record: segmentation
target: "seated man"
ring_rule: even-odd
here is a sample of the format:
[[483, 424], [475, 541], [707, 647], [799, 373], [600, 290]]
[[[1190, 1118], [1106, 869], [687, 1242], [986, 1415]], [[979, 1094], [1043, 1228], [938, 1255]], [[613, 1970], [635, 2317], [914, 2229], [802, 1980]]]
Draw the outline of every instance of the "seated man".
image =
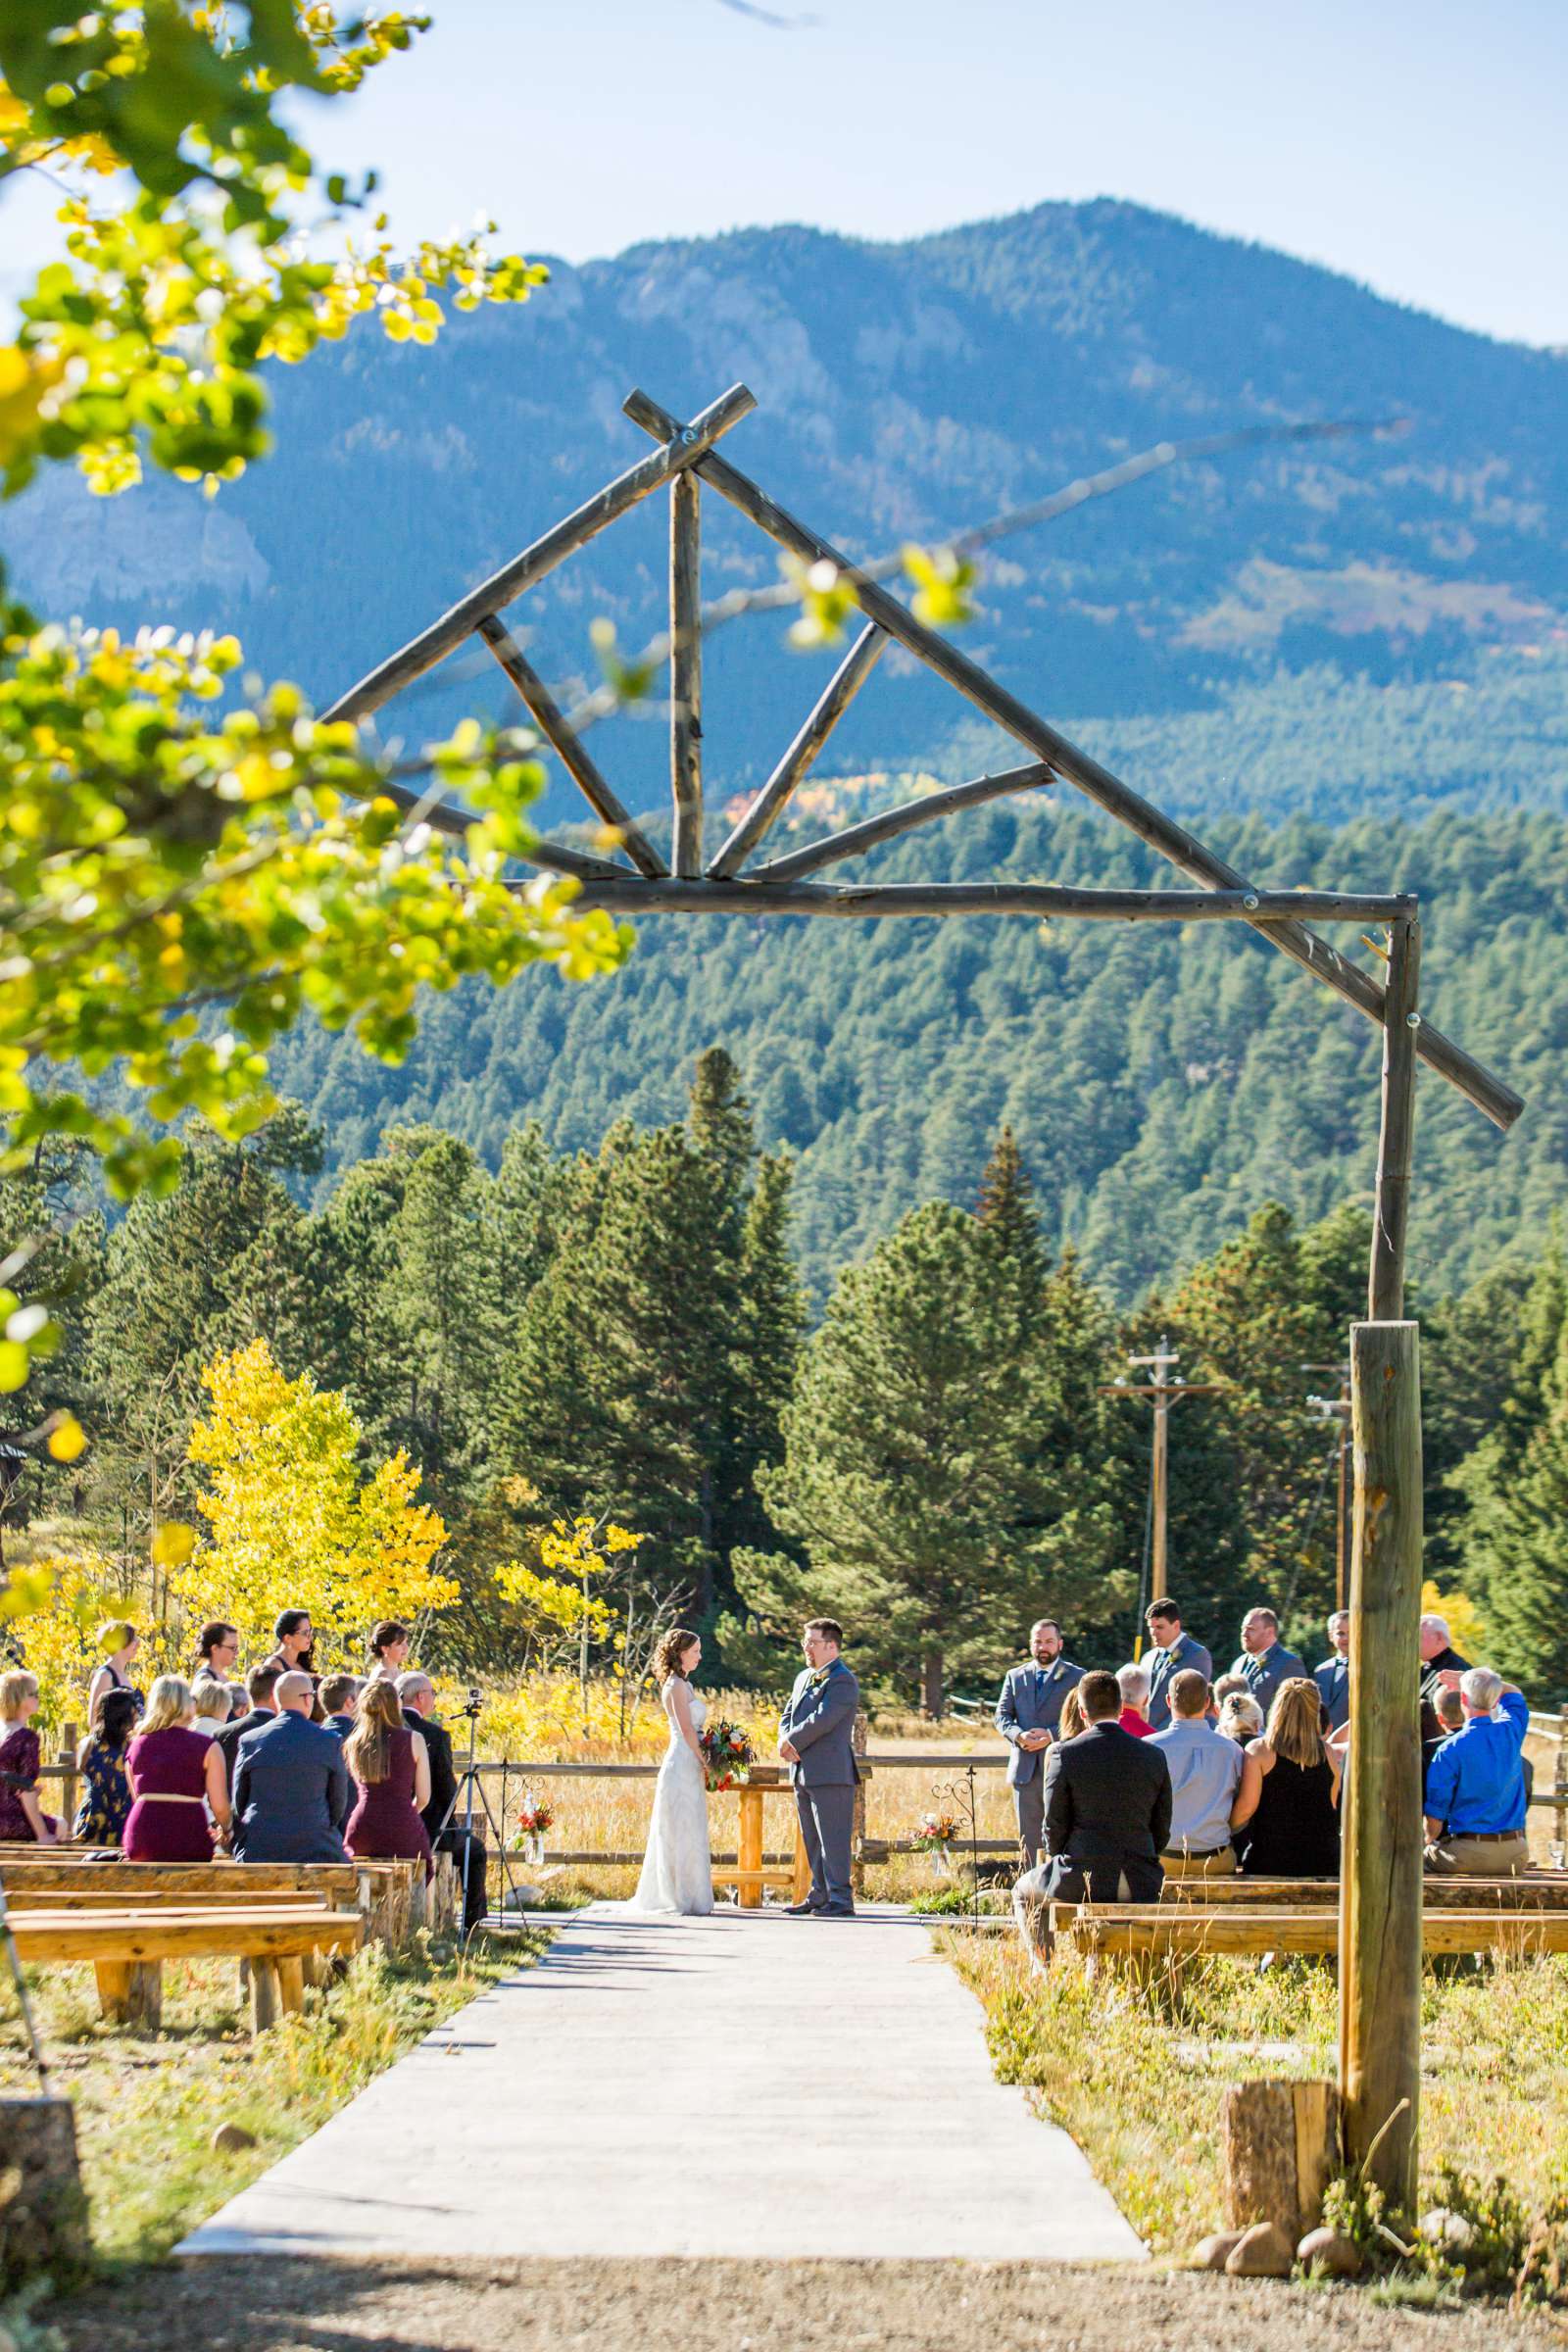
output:
[[1164, 1878], [1159, 1859], [1168, 1842], [1172, 1796], [1169, 1771], [1155, 1740], [1135, 1738], [1118, 1725], [1122, 1694], [1114, 1674], [1099, 1670], [1085, 1675], [1076, 1688], [1088, 1729], [1072, 1740], [1053, 1745], [1046, 1768], [1045, 1822], [1049, 1861], [1019, 1883], [1027, 1886], [1038, 1881], [1048, 1898], [1063, 1901], [1156, 1901]]
[[1171, 1781], [1172, 1806], [1163, 1864], [1165, 1875], [1180, 1878], [1235, 1875], [1238, 1861], [1230, 1835], [1255, 1812], [1261, 1788], [1261, 1768], [1256, 1758], [1207, 1719], [1212, 1696], [1207, 1679], [1194, 1670], [1182, 1670], [1170, 1685], [1171, 1725], [1152, 1736], [1152, 1744], [1164, 1755]]
[[240, 1741], [254, 1732], [266, 1728], [273, 1721], [276, 1711], [275, 1687], [279, 1678], [278, 1670], [267, 1663], [251, 1669], [241, 1694], [247, 1704], [231, 1713], [230, 1718], [216, 1736], [216, 1741], [224, 1759], [225, 1775], [232, 1799], [237, 1754]]
[[241, 1741], [233, 1778], [233, 1844], [241, 1861], [345, 1862], [348, 1858], [341, 1832], [350, 1810], [352, 1788], [341, 1741], [332, 1732], [310, 1721], [315, 1685], [310, 1673], [291, 1671], [280, 1675], [275, 1686], [276, 1715]]
[[1522, 1752], [1530, 1719], [1524, 1696], [1491, 1669], [1475, 1666], [1459, 1676], [1458, 1692], [1465, 1721], [1464, 1730], [1442, 1740], [1428, 1771], [1424, 1805], [1426, 1838], [1425, 1868], [1436, 1875], [1516, 1876], [1528, 1867], [1526, 1785]]
[[362, 1685], [358, 1678], [351, 1675], [337, 1675], [321, 1681], [318, 1699], [322, 1710], [324, 1728], [332, 1732], [341, 1740], [346, 1740], [356, 1723], [356, 1703]]
[[468, 1935], [487, 1912], [487, 1849], [481, 1832], [468, 1829], [457, 1801], [458, 1789], [451, 1736], [434, 1716], [435, 1694], [429, 1678], [415, 1670], [398, 1675], [396, 1685], [407, 1727], [424, 1738], [430, 1769], [430, 1800], [421, 1815], [434, 1848], [455, 1855], [464, 1884], [464, 1934]]

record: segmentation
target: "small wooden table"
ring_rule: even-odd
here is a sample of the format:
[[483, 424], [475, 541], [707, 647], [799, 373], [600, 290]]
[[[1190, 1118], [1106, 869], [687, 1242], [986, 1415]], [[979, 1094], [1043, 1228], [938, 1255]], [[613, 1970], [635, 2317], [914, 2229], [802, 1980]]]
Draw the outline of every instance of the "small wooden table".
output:
[[790, 1887], [792, 1901], [805, 1900], [809, 1886], [809, 1872], [798, 1820], [793, 1821], [794, 1846], [792, 1865], [764, 1867], [764, 1798], [770, 1793], [794, 1794], [783, 1767], [776, 1764], [754, 1764], [747, 1781], [736, 1786], [739, 1819], [736, 1869], [717, 1869], [712, 1873], [714, 1886], [737, 1886], [740, 1908], [755, 1909], [763, 1906], [764, 1888], [770, 1885]]

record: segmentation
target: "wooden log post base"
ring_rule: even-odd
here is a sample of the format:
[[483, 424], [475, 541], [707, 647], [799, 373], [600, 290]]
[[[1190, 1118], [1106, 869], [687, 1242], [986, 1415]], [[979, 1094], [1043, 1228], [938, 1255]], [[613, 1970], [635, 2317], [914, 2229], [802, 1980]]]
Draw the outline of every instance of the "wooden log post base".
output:
[[1346, 2155], [1351, 2169], [1363, 2168], [1400, 2213], [1410, 2211], [1415, 2193], [1419, 2088], [1423, 1887], [1422, 1784], [1418, 1701], [1418, 1634], [1422, 1573], [1422, 1455], [1417, 1325], [1399, 1321], [1354, 1324], [1350, 1332], [1354, 1481], [1349, 1740], [1345, 1779], [1341, 1915], [1340, 2047]]
[[46, 2276], [61, 2281], [85, 2267], [89, 2258], [86, 2200], [81, 2184], [72, 2103], [63, 2097], [0, 2097], [0, 2294], [11, 2292], [31, 2277]]
[[1236, 2231], [1265, 2221], [1276, 2223], [1294, 2246], [1321, 2222], [1324, 2192], [1340, 2167], [1340, 2098], [1329, 2082], [1258, 2080], [1226, 2089], [1221, 2106], [1225, 2228]]

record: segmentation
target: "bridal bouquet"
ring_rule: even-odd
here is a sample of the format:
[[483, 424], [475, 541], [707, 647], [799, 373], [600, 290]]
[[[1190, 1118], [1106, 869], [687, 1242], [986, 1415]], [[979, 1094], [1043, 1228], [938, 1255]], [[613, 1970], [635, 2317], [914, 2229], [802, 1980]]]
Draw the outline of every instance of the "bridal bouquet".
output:
[[726, 1789], [748, 1781], [755, 1754], [753, 1742], [744, 1729], [721, 1718], [708, 1726], [701, 1735], [701, 1743], [707, 1766], [707, 1784], [710, 1791]]
[[917, 1850], [944, 1855], [959, 1837], [960, 1825], [956, 1817], [951, 1814], [928, 1811], [921, 1816], [914, 1833], [913, 1842]]

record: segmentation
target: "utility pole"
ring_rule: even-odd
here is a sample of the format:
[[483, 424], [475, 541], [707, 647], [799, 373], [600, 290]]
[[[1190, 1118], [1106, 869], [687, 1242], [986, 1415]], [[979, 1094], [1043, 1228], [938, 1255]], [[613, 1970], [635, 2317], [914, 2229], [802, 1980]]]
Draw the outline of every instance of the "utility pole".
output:
[[1300, 1367], [1302, 1371], [1334, 1373], [1340, 1381], [1339, 1397], [1308, 1395], [1307, 1406], [1322, 1419], [1339, 1418], [1336, 1569], [1336, 1611], [1345, 1611], [1348, 1605], [1348, 1567], [1349, 1544], [1348, 1500], [1351, 1425], [1350, 1368], [1348, 1362], [1333, 1364], [1307, 1364]]
[[1198, 1384], [1165, 1377], [1180, 1360], [1179, 1350], [1173, 1349], [1163, 1334], [1153, 1353], [1128, 1356], [1129, 1365], [1151, 1370], [1150, 1381], [1134, 1385], [1122, 1378], [1100, 1392], [1104, 1395], [1152, 1399], [1153, 1413], [1151, 1470], [1151, 1533], [1148, 1574], [1152, 1584], [1152, 1594], [1141, 1583], [1138, 1627], [1135, 1632], [1135, 1655], [1141, 1655], [1143, 1612], [1150, 1598], [1165, 1592], [1168, 1561], [1168, 1505], [1169, 1417], [1174, 1406], [1186, 1396], [1215, 1394], [1224, 1383]]

